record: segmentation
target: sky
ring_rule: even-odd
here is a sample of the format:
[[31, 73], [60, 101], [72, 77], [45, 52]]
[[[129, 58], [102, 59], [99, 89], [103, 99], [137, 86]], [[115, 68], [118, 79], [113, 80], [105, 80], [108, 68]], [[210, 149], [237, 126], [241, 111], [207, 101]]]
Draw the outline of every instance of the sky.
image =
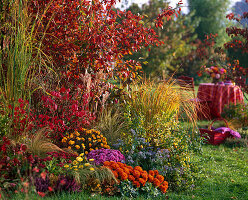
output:
[[[132, 3], [136, 3], [140, 5], [141, 5], [148, 2], [150, 0], [127, 0]], [[173, 7], [177, 6], [175, 5], [180, 1], [178, 0], [168, 0], [172, 3], [170, 5]], [[242, 0], [230, 0], [231, 4], [230, 6], [232, 6], [237, 2]], [[185, 13], [189, 12], [187, 11], [189, 10], [185, 7], [181, 9], [183, 10], [182, 11]], [[187, 0], [182, 0], [183, 4], [183, 6], [187, 6]], [[121, 7], [121, 3], [117, 3], [117, 7], [121, 8], [119, 7]], [[123, 2], [126, 0], [121, 0], [121, 2]]]

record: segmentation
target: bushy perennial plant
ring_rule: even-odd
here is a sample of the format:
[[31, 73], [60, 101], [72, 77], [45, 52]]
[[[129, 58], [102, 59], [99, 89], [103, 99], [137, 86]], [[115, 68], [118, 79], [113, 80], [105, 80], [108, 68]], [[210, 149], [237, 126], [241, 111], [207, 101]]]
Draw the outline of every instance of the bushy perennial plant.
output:
[[108, 144], [107, 143], [106, 139], [99, 131], [93, 130], [94, 129], [89, 130], [82, 128], [77, 131], [72, 132], [74, 133], [68, 134], [66, 135], [68, 136], [63, 137], [62, 142], [66, 147], [80, 153], [83, 152], [87, 155], [90, 151], [99, 149], [100, 148], [104, 148], [108, 149], [110, 148]]
[[88, 159], [94, 159], [94, 163], [97, 165], [101, 165], [106, 161], [124, 162], [125, 162], [125, 158], [124, 156], [119, 150], [107, 149], [101, 148], [103, 149], [94, 150], [90, 152], [87, 156]]
[[148, 181], [149, 182], [152, 183], [154, 187], [159, 188], [162, 193], [166, 193], [168, 187], [168, 183], [164, 178], [157, 170], [151, 170], [148, 172], [144, 170], [139, 166], [133, 167], [120, 162], [106, 161], [105, 161], [103, 166], [107, 166], [110, 170], [111, 169], [116, 178], [120, 181], [124, 181], [127, 180], [131, 181], [133, 185], [137, 188], [144, 187]]

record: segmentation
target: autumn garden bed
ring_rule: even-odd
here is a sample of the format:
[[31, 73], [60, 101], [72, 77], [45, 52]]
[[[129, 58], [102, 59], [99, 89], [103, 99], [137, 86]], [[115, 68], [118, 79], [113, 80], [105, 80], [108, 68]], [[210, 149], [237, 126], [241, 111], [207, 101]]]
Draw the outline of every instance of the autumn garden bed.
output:
[[[147, 15], [134, 14], [130, 11], [114, 9], [115, 1], [101, 1], [25, 0], [2, 0], [0, 6], [0, 159], [0, 199], [131, 199], [187, 199], [191, 198], [200, 199], [247, 198], [247, 135], [245, 128], [248, 114], [246, 104], [234, 105], [226, 111], [225, 116], [242, 135], [241, 140], [231, 139], [221, 146], [206, 145], [204, 138], [200, 137], [198, 127], [205, 126], [206, 121], [199, 122], [197, 113], [201, 112], [199, 104], [193, 100], [194, 94], [186, 88], [179, 87], [174, 77], [175, 72], [171, 71], [165, 77], [164, 70], [153, 72], [148, 81], [143, 72], [148, 63], [138, 53], [160, 52], [157, 48], [164, 45], [164, 41], [159, 38], [164, 25], [172, 28], [185, 27], [184, 23], [179, 23], [185, 16], [176, 21], [176, 17], [180, 17], [182, 1], [175, 9], [168, 6], [155, 16], [147, 20]], [[211, 34], [203, 42], [195, 41], [186, 45], [194, 47], [185, 55], [180, 52], [174, 52], [170, 56], [183, 55], [171, 60], [171, 64], [186, 63], [193, 58], [201, 58], [205, 61], [195, 60], [198, 67], [207, 60], [213, 63], [209, 56], [213, 50], [215, 35]], [[244, 71], [243, 67], [238, 67], [236, 60], [235, 70], [225, 70], [226, 74], [234, 74], [234, 82]], [[225, 66], [231, 65], [227, 58]], [[164, 74], [156, 77], [157, 72]]]

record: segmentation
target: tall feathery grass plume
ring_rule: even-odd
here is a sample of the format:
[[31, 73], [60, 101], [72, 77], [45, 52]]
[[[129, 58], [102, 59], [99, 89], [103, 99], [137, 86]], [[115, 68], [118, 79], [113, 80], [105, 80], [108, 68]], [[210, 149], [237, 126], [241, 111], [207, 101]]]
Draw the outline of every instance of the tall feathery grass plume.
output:
[[[37, 28], [42, 20], [42, 16], [34, 16], [29, 13], [29, 0], [12, 0], [14, 1], [2, 0], [3, 9], [1, 13], [0, 11], [1, 19], [0, 29], [3, 33], [0, 38], [0, 112], [10, 116], [9, 120], [13, 121], [14, 109], [18, 103], [18, 99], [21, 99], [30, 101], [31, 96], [33, 91], [40, 87], [39, 85], [35, 84], [36, 78], [41, 72], [50, 71], [54, 71], [52, 68], [52, 62], [50, 58], [43, 53], [42, 49], [45, 32], [40, 34]], [[13, 109], [8, 109], [7, 105], [11, 105]], [[8, 132], [12, 131], [10, 127]], [[8, 124], [11, 127], [11, 123]], [[42, 38], [38, 40], [37, 38]], [[36, 36], [39, 34], [39, 37]]]
[[184, 112], [189, 121], [195, 126], [196, 126], [197, 115], [196, 110], [196, 103], [189, 100], [193, 97], [190, 95], [182, 95], [180, 88], [176, 84], [174, 80], [170, 79], [164, 82], [156, 83], [153, 81], [149, 81], [145, 80], [139, 83], [135, 83], [131, 86], [131, 90], [129, 92], [129, 100], [128, 98], [129, 112], [132, 119], [136, 118], [144, 129], [146, 133], [142, 133], [142, 136], [151, 141], [160, 140], [158, 141], [162, 142], [170, 135], [172, 130], [178, 123], [179, 118]]

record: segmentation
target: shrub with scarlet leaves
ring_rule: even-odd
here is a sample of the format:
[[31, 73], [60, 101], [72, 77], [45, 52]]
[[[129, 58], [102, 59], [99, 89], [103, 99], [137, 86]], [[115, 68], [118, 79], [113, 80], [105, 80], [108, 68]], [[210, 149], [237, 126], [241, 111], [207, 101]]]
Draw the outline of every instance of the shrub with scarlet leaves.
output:
[[[54, 0], [32, 0], [29, 7], [30, 11], [34, 13], [34, 15], [38, 14], [43, 16], [42, 23], [36, 27], [42, 33], [47, 32], [43, 41], [45, 53], [51, 56], [57, 69], [72, 80], [77, 79], [79, 73], [85, 73], [86, 68], [90, 70], [90, 73], [98, 71], [101, 69], [111, 77], [113, 73], [117, 75], [116, 77], [122, 79], [135, 78], [136, 72], [140, 70], [140, 64], [134, 60], [122, 61], [122, 57], [127, 54], [130, 54], [150, 45], [159, 45], [158, 37], [154, 30], [145, 26], [142, 15], [135, 15], [128, 11], [112, 10], [117, 0], [108, 1], [92, 0], [76, 0], [72, 1]], [[162, 13], [154, 20], [158, 27], [162, 27], [164, 18], [168, 19], [177, 12], [175, 9], [168, 8], [163, 10]], [[49, 7], [44, 15], [44, 10]]]
[[24, 100], [20, 98], [15, 104], [9, 105], [4, 105], [4, 107], [2, 113], [0, 113], [0, 126], [1, 130], [0, 132], [0, 136], [4, 136], [4, 135], [10, 138], [17, 140], [17, 141], [22, 138], [24, 132], [32, 130], [33, 126], [34, 117], [30, 112], [29, 102]]
[[95, 115], [89, 111], [89, 105], [87, 99], [83, 96], [78, 93], [71, 94], [69, 89], [63, 87], [57, 92], [51, 90], [50, 95], [42, 96], [42, 100], [40, 103], [39, 108], [36, 112], [37, 119], [36, 120], [36, 124], [39, 128], [48, 126], [53, 130], [52, 135], [46, 135], [49, 137], [56, 143], [57, 143], [64, 137], [66, 132], [71, 132], [76, 129], [80, 127], [88, 127], [95, 118]]

